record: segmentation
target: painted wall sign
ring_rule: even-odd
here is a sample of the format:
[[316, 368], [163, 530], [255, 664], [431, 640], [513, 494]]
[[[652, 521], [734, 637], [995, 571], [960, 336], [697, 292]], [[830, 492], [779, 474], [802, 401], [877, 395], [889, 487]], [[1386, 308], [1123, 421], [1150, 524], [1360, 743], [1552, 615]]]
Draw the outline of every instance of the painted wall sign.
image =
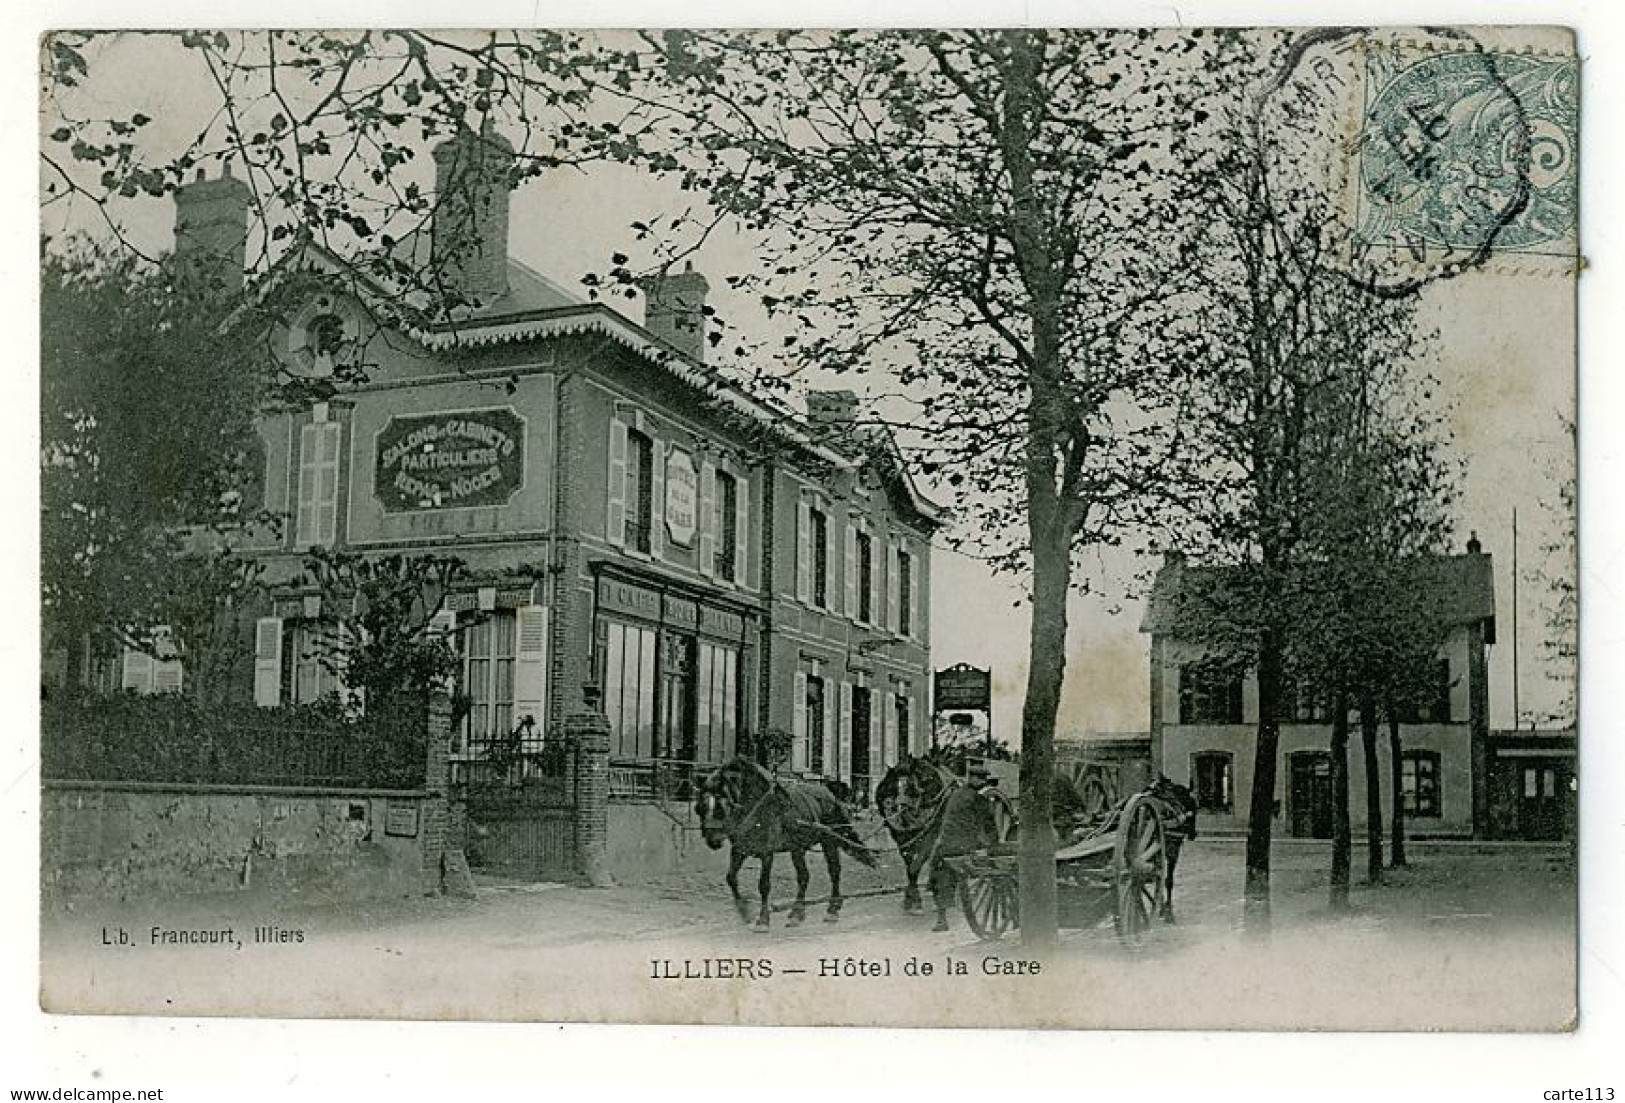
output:
[[376, 437], [375, 494], [387, 513], [505, 505], [521, 487], [524, 473], [524, 419], [508, 407], [392, 417]]
[[698, 501], [698, 478], [691, 454], [673, 447], [666, 461], [664, 516], [671, 541], [686, 548], [692, 545], [697, 527]]

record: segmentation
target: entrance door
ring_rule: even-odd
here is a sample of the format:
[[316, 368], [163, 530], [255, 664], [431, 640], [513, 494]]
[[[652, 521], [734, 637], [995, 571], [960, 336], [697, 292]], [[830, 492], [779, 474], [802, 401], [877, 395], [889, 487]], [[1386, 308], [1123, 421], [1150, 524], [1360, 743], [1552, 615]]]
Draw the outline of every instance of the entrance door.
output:
[[1523, 766], [1519, 818], [1521, 834], [1524, 838], [1534, 840], [1554, 840], [1562, 838], [1564, 821], [1561, 791], [1557, 767], [1549, 764], [1531, 764]]
[[667, 631], [662, 633], [661, 706], [662, 741], [657, 753], [659, 757], [673, 758], [683, 762], [692, 762], [696, 756], [695, 673], [695, 641], [693, 637]]
[[870, 788], [871, 692], [870, 688], [855, 686], [852, 691], [851, 742], [851, 782], [854, 799], [861, 804], [867, 804]]
[[1294, 837], [1330, 838], [1332, 834], [1333, 813], [1329, 752], [1312, 751], [1294, 753], [1290, 758], [1290, 795], [1291, 833]]

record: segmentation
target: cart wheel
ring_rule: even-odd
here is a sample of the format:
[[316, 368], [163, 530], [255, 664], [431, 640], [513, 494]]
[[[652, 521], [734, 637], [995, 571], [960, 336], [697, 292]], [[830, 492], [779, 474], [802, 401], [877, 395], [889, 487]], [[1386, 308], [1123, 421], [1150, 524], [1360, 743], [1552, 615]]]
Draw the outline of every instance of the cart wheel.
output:
[[1090, 815], [1098, 815], [1109, 811], [1114, 803], [1115, 794], [1106, 777], [1096, 770], [1090, 770], [1080, 780], [1078, 787], [1085, 811]]
[[1121, 941], [1132, 948], [1139, 945], [1166, 902], [1168, 857], [1166, 833], [1154, 803], [1142, 796], [1135, 796], [1123, 811], [1117, 833], [1113, 864], [1114, 888], [1114, 926]]
[[1011, 843], [1016, 841], [1019, 832], [1019, 828], [1016, 810], [1009, 798], [996, 789], [989, 789], [984, 793], [992, 806], [993, 817], [997, 833], [997, 843]]
[[970, 928], [980, 939], [988, 941], [997, 940], [1006, 932], [1019, 924], [1017, 878], [1003, 874], [968, 874], [960, 878], [959, 894], [963, 911]]

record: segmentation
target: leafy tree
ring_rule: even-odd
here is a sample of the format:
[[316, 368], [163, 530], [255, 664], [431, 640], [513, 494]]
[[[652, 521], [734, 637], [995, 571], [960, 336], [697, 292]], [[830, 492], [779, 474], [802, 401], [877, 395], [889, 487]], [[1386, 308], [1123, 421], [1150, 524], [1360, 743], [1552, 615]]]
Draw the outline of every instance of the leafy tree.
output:
[[218, 688], [220, 668], [231, 663], [222, 615], [254, 590], [258, 572], [221, 549], [225, 538], [256, 522], [261, 458], [251, 420], [265, 388], [252, 340], [221, 321], [231, 300], [183, 268], [150, 266], [129, 254], [77, 242], [42, 257], [41, 408], [42, 609], [47, 637], [71, 652], [106, 644], [152, 649], [154, 626], [170, 625], [189, 673]]

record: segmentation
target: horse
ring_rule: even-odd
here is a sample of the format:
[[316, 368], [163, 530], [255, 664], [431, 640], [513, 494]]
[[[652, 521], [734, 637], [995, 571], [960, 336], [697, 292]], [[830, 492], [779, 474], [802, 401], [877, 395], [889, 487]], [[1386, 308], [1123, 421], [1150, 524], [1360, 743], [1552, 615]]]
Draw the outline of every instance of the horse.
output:
[[1159, 916], [1168, 924], [1176, 923], [1172, 902], [1174, 880], [1182, 843], [1197, 838], [1197, 803], [1191, 790], [1186, 786], [1173, 782], [1165, 776], [1160, 775], [1145, 792], [1158, 802], [1158, 811], [1164, 825], [1168, 858], [1164, 900]]
[[772, 867], [775, 854], [788, 851], [797, 874], [797, 895], [786, 924], [793, 927], [804, 921], [806, 896], [810, 878], [805, 852], [815, 846], [822, 848], [830, 881], [830, 893], [824, 921], [835, 923], [841, 910], [841, 851], [848, 851], [859, 863], [872, 868], [876, 861], [874, 853], [858, 839], [846, 807], [822, 784], [780, 779], [750, 758], [739, 755], [702, 780], [695, 806], [705, 844], [716, 851], [726, 842], [732, 844], [726, 880], [741, 919], [750, 922], [750, 911], [738, 883], [738, 873], [746, 858], [759, 858], [759, 906], [754, 923], [758, 930], [769, 928]]
[[990, 802], [977, 790], [927, 757], [904, 754], [898, 763], [886, 772], [875, 792], [876, 805], [905, 863], [906, 883], [903, 900], [904, 912], [924, 911], [917, 880], [923, 868], [930, 865], [930, 883], [936, 915], [935, 931], [948, 931], [947, 908], [957, 879], [948, 860], [999, 844], [998, 830]]

